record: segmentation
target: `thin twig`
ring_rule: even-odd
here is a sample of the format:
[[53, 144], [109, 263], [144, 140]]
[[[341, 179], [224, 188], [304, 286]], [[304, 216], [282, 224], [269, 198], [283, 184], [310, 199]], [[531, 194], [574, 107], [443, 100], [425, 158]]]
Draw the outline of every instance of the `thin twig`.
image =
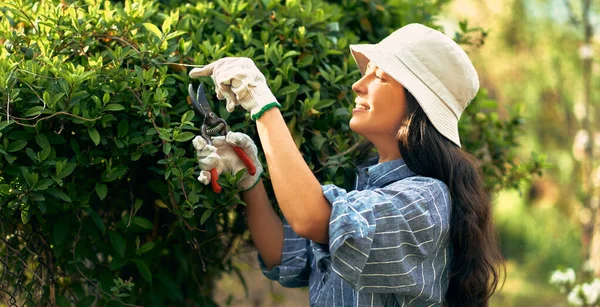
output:
[[56, 80], [60, 78], [55, 77], [51, 77], [38, 74], [28, 71], [24, 69], [16, 67], [21, 72], [22, 72], [33, 75], [37, 77], [49, 79]]
[[15, 77], [14, 79], [19, 81], [23, 83], [29, 87], [33, 93], [37, 96], [39, 100], [43, 102], [43, 108], [39, 113], [39, 114], [33, 117], [29, 118], [21, 118], [13, 116], [13, 118], [15, 118], [21, 120], [32, 120], [38, 118], [46, 108], [47, 104], [44, 100], [33, 88], [29, 83], [24, 81], [21, 79]]
[[[6, 112], [7, 117], [7, 121], [10, 122], [10, 103], [11, 101], [10, 96], [10, 92], [14, 86], [14, 83], [10, 88], [6, 87], [7, 93], [7, 97], [8, 97], [7, 101]], [[17, 63], [17, 65], [15, 65], [11, 71], [7, 80], [11, 80], [10, 79], [20, 63]]]
[[19, 10], [28, 20], [31, 24], [32, 26], [36, 31], [39, 37], [41, 34], [41, 33], [39, 29], [32, 20], [23, 10], [24, 9], [19, 8]]
[[59, 111], [49, 116], [42, 118], [38, 119], [33, 125], [21, 123], [17, 121], [15, 121], [16, 124], [21, 126], [32, 127], [36, 127], [37, 125], [40, 121], [49, 119], [57, 115], [65, 115], [73, 117], [81, 120], [88, 121], [95, 121], [101, 119], [101, 117], [97, 117], [92, 119], [85, 118], [69, 113], [63, 111]]
[[567, 8], [569, 18], [572, 24], [577, 27], [580, 25], [580, 20], [578, 20], [576, 16], [572, 6], [570, 2], [570, 0], [563, 0], [564, 3]]

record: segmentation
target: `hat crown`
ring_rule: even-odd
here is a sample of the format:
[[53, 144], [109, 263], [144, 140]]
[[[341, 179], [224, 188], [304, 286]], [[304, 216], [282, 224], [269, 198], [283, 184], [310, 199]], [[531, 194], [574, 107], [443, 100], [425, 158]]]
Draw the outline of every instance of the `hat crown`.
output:
[[436, 78], [423, 81], [426, 83], [439, 82], [451, 93], [459, 105], [454, 107], [458, 117], [478, 92], [479, 82], [477, 73], [468, 56], [462, 48], [448, 36], [440, 32], [420, 24], [409, 24], [395, 31], [378, 44], [388, 52], [393, 53], [410, 68], [419, 69], [411, 66], [420, 65], [425, 68]]

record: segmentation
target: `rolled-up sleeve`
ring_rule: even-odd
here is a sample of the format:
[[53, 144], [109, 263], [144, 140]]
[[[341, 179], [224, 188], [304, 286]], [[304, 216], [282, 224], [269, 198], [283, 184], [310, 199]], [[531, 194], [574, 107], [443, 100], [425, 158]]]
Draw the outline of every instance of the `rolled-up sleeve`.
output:
[[329, 229], [329, 246], [332, 262], [332, 269], [340, 276], [349, 282], [355, 289], [373, 292], [384, 292], [408, 290], [421, 280], [423, 262], [438, 243], [444, 230], [443, 216], [446, 210], [438, 209], [435, 197], [439, 192], [430, 192], [426, 189], [398, 185], [392, 188], [356, 191], [347, 191], [333, 185], [322, 186], [324, 195], [332, 207]]
[[269, 279], [278, 281], [282, 285], [286, 287], [300, 287], [307, 286], [310, 274], [310, 265], [311, 257], [309, 245], [310, 241], [296, 234], [284, 219], [284, 239], [282, 251], [281, 264], [274, 267], [268, 270], [259, 254], [259, 263], [263, 273]]

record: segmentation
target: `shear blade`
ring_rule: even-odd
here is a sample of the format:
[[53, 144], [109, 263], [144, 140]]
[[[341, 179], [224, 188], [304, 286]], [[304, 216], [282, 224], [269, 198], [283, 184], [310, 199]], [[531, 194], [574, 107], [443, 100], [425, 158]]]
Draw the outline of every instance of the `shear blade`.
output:
[[192, 103], [197, 110], [205, 116], [207, 116], [212, 110], [206, 98], [205, 91], [202, 82], [198, 87], [197, 93], [194, 89], [192, 84], [189, 84], [188, 88], [188, 92], [191, 99]]

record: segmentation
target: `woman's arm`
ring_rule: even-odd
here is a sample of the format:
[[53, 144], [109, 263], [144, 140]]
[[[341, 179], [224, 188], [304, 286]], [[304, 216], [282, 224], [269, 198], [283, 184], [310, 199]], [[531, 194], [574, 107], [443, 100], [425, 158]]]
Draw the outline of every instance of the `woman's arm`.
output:
[[252, 239], [264, 263], [269, 270], [273, 267], [281, 263], [282, 251], [284, 235], [283, 224], [279, 217], [273, 209], [268, 198], [261, 178], [254, 187], [247, 191], [242, 192], [242, 198], [246, 204], [246, 213], [248, 226], [251, 234]]
[[227, 98], [227, 110], [231, 112], [237, 104], [250, 112], [251, 118], [256, 120], [259, 134], [266, 157], [277, 201], [288, 222], [297, 235], [322, 243], [328, 242], [328, 226], [331, 213], [331, 208], [323, 195], [321, 186], [314, 176], [298, 150], [279, 110], [271, 107], [278, 105], [275, 97], [268, 87], [264, 76], [250, 58], [229, 57], [221, 59], [199, 68], [194, 68], [189, 74], [192, 78], [204, 76], [211, 76], [215, 83], [215, 88], [220, 99]]
[[259, 135], [266, 158], [273, 187], [279, 206], [291, 227], [299, 236], [321, 243], [328, 243], [328, 229], [331, 212], [331, 207], [325, 198], [320, 184], [304, 160], [293, 139], [278, 108], [271, 108], [257, 119], [257, 127]]

